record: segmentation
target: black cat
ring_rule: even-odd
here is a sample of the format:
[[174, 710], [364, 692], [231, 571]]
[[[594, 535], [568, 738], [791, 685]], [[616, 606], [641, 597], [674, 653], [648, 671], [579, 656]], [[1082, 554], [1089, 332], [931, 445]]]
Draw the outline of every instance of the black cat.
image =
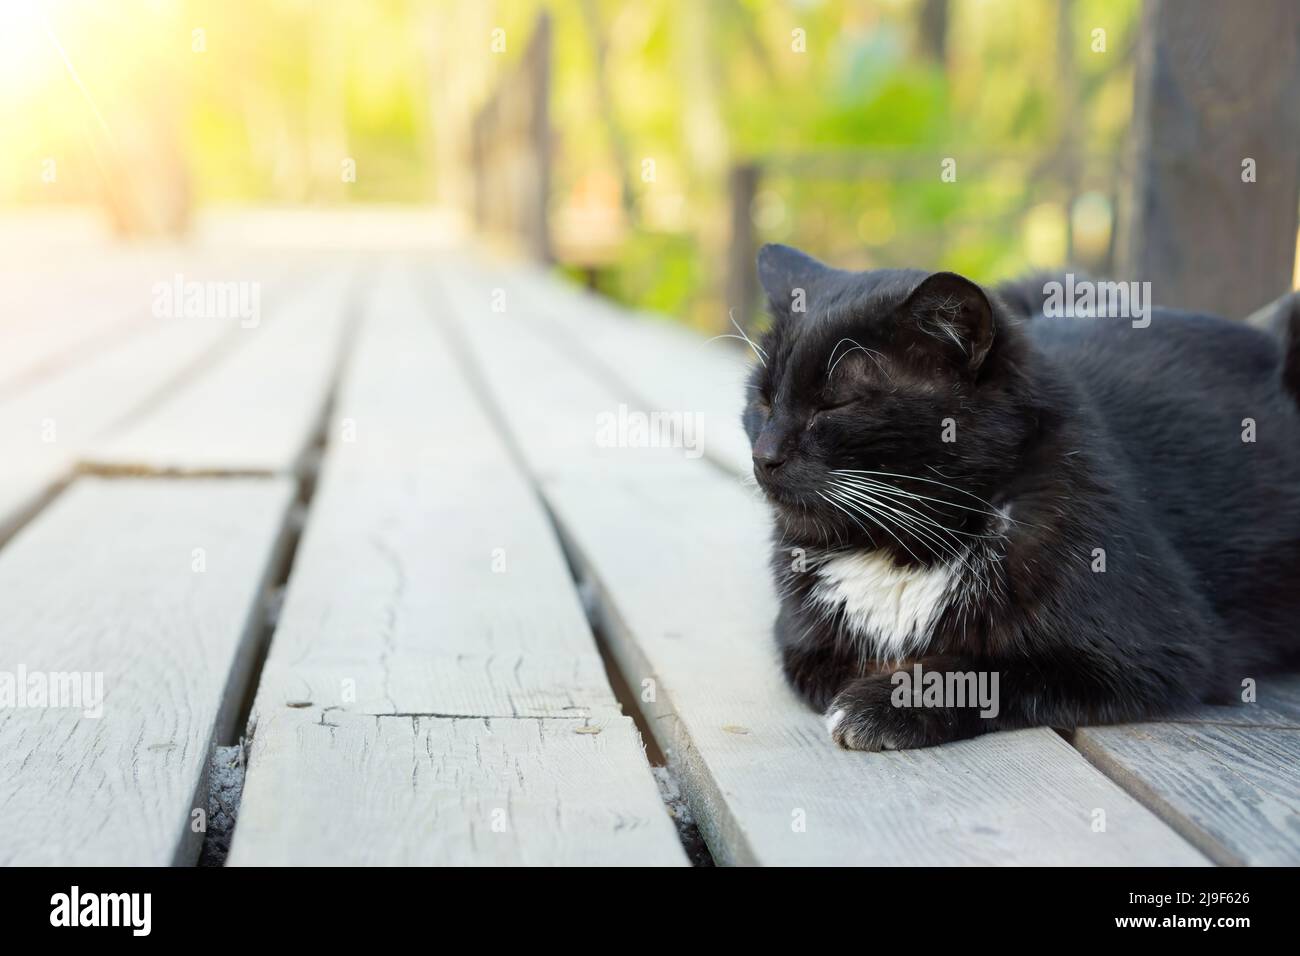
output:
[[[799, 694], [826, 716], [832, 737], [848, 749], [917, 748], [999, 729], [1115, 722], [1173, 713], [1202, 701], [1235, 699], [1263, 669], [1296, 665], [1300, 652], [1300, 430], [1298, 322], [1280, 323], [1282, 339], [1242, 323], [1155, 308], [1144, 327], [1124, 316], [1053, 318], [1042, 315], [1043, 285], [987, 290], [953, 273], [835, 271], [789, 247], [767, 245], [759, 254], [759, 275], [772, 304], [773, 324], [760, 342], [744, 422], [753, 447], [754, 472], [775, 513], [773, 566], [782, 603], [775, 629], [786, 675]], [[992, 708], [953, 698], [953, 692], [991, 675], [998, 699]]]

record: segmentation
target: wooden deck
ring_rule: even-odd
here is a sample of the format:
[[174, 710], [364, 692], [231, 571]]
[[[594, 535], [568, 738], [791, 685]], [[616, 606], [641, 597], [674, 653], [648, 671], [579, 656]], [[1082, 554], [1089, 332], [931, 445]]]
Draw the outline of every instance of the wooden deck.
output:
[[[650, 767], [661, 752], [715, 861], [726, 864], [1267, 864], [1300, 862], [1300, 681], [1261, 678], [1256, 705], [1208, 710], [1184, 720], [1059, 734], [1048, 729], [999, 734], [930, 750], [876, 754], [842, 752], [782, 683], [768, 631], [776, 609], [766, 567], [767, 516], [748, 486], [749, 449], [736, 419], [746, 355], [653, 317], [629, 314], [538, 272], [458, 250], [398, 243], [395, 251], [260, 246], [232, 236], [188, 250], [6, 242], [0, 337], [0, 674], [102, 673], [102, 717], [59, 706], [0, 706], [0, 864], [192, 864], [199, 855], [211, 749], [246, 738], [247, 770], [229, 864], [687, 864], [688, 858]], [[152, 286], [180, 272], [188, 280], [259, 282], [261, 321], [151, 315]], [[620, 411], [690, 414], [700, 449], [602, 441], [597, 422]]]

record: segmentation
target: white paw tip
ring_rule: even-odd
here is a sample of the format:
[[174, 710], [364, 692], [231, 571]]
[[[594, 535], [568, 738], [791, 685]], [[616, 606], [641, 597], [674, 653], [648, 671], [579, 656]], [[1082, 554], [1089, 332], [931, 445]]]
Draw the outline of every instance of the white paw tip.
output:
[[827, 729], [829, 733], [833, 734], [839, 724], [844, 718], [846, 714], [846, 710], [842, 708], [827, 715], [826, 722]]

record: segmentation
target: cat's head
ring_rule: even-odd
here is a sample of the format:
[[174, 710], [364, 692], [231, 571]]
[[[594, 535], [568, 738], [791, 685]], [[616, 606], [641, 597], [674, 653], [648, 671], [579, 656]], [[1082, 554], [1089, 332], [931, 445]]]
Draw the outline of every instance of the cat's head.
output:
[[759, 252], [758, 274], [771, 303], [773, 323], [759, 343], [761, 353], [749, 382], [744, 424], [752, 445], [754, 474], [787, 534], [804, 540], [887, 548], [901, 560], [931, 561], [949, 554], [961, 538], [997, 516], [987, 498], [1010, 473], [1033, 418], [1023, 405], [1018, 366], [1024, 355], [1020, 333], [982, 287], [954, 273], [891, 269], [856, 273], [832, 269], [792, 248], [768, 244]]

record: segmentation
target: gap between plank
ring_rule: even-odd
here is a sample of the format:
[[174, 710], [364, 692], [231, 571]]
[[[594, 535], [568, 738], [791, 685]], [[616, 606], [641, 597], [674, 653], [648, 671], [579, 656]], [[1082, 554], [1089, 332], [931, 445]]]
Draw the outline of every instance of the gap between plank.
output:
[[105, 349], [109, 349], [128, 342], [146, 332], [151, 323], [151, 317], [142, 309], [138, 313], [133, 310], [128, 317], [68, 349], [26, 368], [0, 385], [0, 401], [8, 400], [54, 376], [85, 364], [86, 360]]
[[1218, 866], [1247, 866], [1246, 861], [1231, 852], [1205, 830], [1190, 819], [1157, 793], [1146, 781], [1130, 772], [1104, 750], [1080, 743], [1074, 731], [1061, 733], [1063, 737], [1095, 768], [1150, 811], [1159, 819]]
[[[223, 727], [210, 755], [205, 782], [209, 815], [198, 866], [224, 866], [237, 825], [245, 768], [245, 756], [255, 728], [248, 727], [257, 691], [279, 619], [279, 613], [318, 484], [319, 473], [329, 441], [330, 426], [340, 391], [344, 366], [359, 325], [368, 276], [358, 275], [349, 291], [343, 330], [326, 394], [308, 446], [293, 472], [298, 487], [268, 582], [258, 600], [259, 623], [251, 641], [252, 661], [243, 675], [233, 671], [225, 691], [226, 699], [240, 699], [229, 726]], [[182, 477], [198, 477], [196, 472], [183, 472]], [[232, 477], [234, 472], [221, 472], [217, 477]]]
[[[188, 365], [182, 372], [166, 380], [142, 402], [103, 431], [97, 438], [103, 438], [121, 431], [165, 402], [172, 395], [190, 386], [195, 378], [225, 361], [249, 345], [251, 340], [247, 330], [236, 326], [219, 339], [215, 345]], [[169, 466], [161, 468], [144, 464], [125, 462], [88, 462], [79, 460], [74, 467], [74, 475], [92, 475], [110, 478], [262, 478], [274, 476], [274, 472], [263, 469], [227, 469], [223, 468], [191, 469]], [[340, 355], [336, 360], [331, 389], [335, 384], [356, 317], [359, 300], [357, 291], [364, 284], [358, 274], [345, 294], [349, 301], [341, 341]], [[308, 280], [296, 276], [279, 287], [271, 301], [271, 307], [293, 299]]]
[[[179, 372], [167, 379], [145, 399], [103, 431], [99, 437], [110, 435], [120, 430], [168, 399], [173, 394], [189, 386], [193, 378], [222, 362], [226, 357], [244, 348], [251, 337], [246, 334], [248, 330], [235, 325], [210, 348], [187, 365]], [[291, 300], [294, 294], [306, 280], [294, 277], [276, 290], [280, 301]], [[104, 472], [99, 471], [99, 466], [89, 465], [79, 462], [77, 470], [81, 473], [92, 474], [111, 473], [113, 466], [106, 467]], [[270, 302], [271, 307], [277, 304], [274, 295]], [[140, 474], [133, 474], [138, 477], [143, 476], [147, 470], [141, 470]]]
[[4, 547], [63, 493], [73, 480], [73, 474], [69, 473], [49, 485], [42, 494], [0, 527], [0, 548]]
[[477, 398], [486, 416], [496, 429], [508, 455], [519, 469], [557, 539], [571, 577], [578, 592], [608, 681], [622, 712], [633, 720], [643, 744], [643, 752], [684, 851], [693, 866], [714, 866], [712, 854], [682, 794], [680, 781], [668, 765], [659, 740], [631, 688], [599, 622], [608, 610], [604, 605], [604, 597], [590, 582], [578, 563], [578, 557], [549, 503], [540, 492], [536, 475], [524, 457], [479, 370], [476, 361], [451, 320], [443, 318], [439, 309], [452, 307], [437, 283], [426, 283], [421, 285], [431, 305], [431, 316], [458, 362], [469, 389]]
[[[76, 342], [49, 355], [45, 359], [27, 367], [0, 384], [0, 402], [5, 401], [53, 377], [83, 366], [98, 353], [128, 343], [144, 334], [157, 320], [145, 306], [123, 309], [116, 320]], [[227, 251], [217, 262], [220, 271], [225, 271], [229, 266], [242, 264]], [[288, 282], [283, 275], [274, 281]], [[134, 269], [132, 265], [123, 265], [127, 269]]]
[[[648, 397], [619, 377], [616, 371], [584, 344], [579, 337], [550, 317], [551, 308], [543, 304], [536, 313], [546, 327], [550, 339], [563, 341], [572, 352], [576, 364], [589, 374], [595, 381], [607, 388], [614, 394], [625, 396], [629, 405], [635, 405], [645, 412], [654, 411], [655, 405]], [[706, 462], [729, 478], [745, 478], [744, 472], [738, 472], [726, 458], [710, 450], [710, 443], [706, 442], [701, 455]], [[738, 410], [734, 419], [739, 423], [740, 415]], [[706, 343], [703, 339], [699, 344], [703, 347]]]
[[[21, 513], [0, 528], [0, 547], [4, 547], [25, 527], [38, 517], [48, 507], [80, 476], [91, 475], [106, 477], [175, 477], [167, 475], [155, 474], [142, 470], [102, 471], [87, 467], [79, 460], [74, 460], [71, 466], [63, 475], [48, 486], [43, 494]], [[229, 341], [237, 330], [233, 330], [206, 352], [183, 366], [151, 392], [134, 408], [130, 409], [105, 430], [105, 435], [127, 422], [180, 386], [181, 381], [191, 375], [200, 373], [231, 347]], [[235, 475], [224, 475], [221, 477], [247, 477]], [[188, 477], [208, 477], [192, 475]]]
[[599, 623], [601, 614], [598, 604], [601, 600], [590, 584], [575, 571], [569, 546], [559, 534], [555, 517], [548, 509], [546, 513], [560, 540], [562, 550], [579, 589], [592, 633], [608, 680], [622, 711], [631, 717], [640, 734], [646, 756], [662, 798], [676, 827], [679, 839], [692, 865], [712, 867], [715, 862], [683, 794], [681, 783], [671, 768], [633, 690], [613, 654], [606, 634]]
[[[4, 547], [20, 532], [37, 518], [79, 477], [89, 475], [108, 478], [263, 478], [272, 477], [271, 473], [239, 471], [186, 472], [123, 466], [90, 466], [79, 460], [75, 460], [67, 472], [49, 484], [43, 493], [9, 521], [0, 525], [0, 548]], [[134, 407], [125, 412], [100, 434], [109, 434], [133, 420], [183, 386], [190, 377], [200, 374], [234, 349], [237, 338], [242, 330], [235, 328], [221, 338], [210, 348], [184, 365], [164, 380]], [[287, 284], [278, 291], [283, 295], [287, 293]], [[134, 336], [121, 336], [124, 342]]]

